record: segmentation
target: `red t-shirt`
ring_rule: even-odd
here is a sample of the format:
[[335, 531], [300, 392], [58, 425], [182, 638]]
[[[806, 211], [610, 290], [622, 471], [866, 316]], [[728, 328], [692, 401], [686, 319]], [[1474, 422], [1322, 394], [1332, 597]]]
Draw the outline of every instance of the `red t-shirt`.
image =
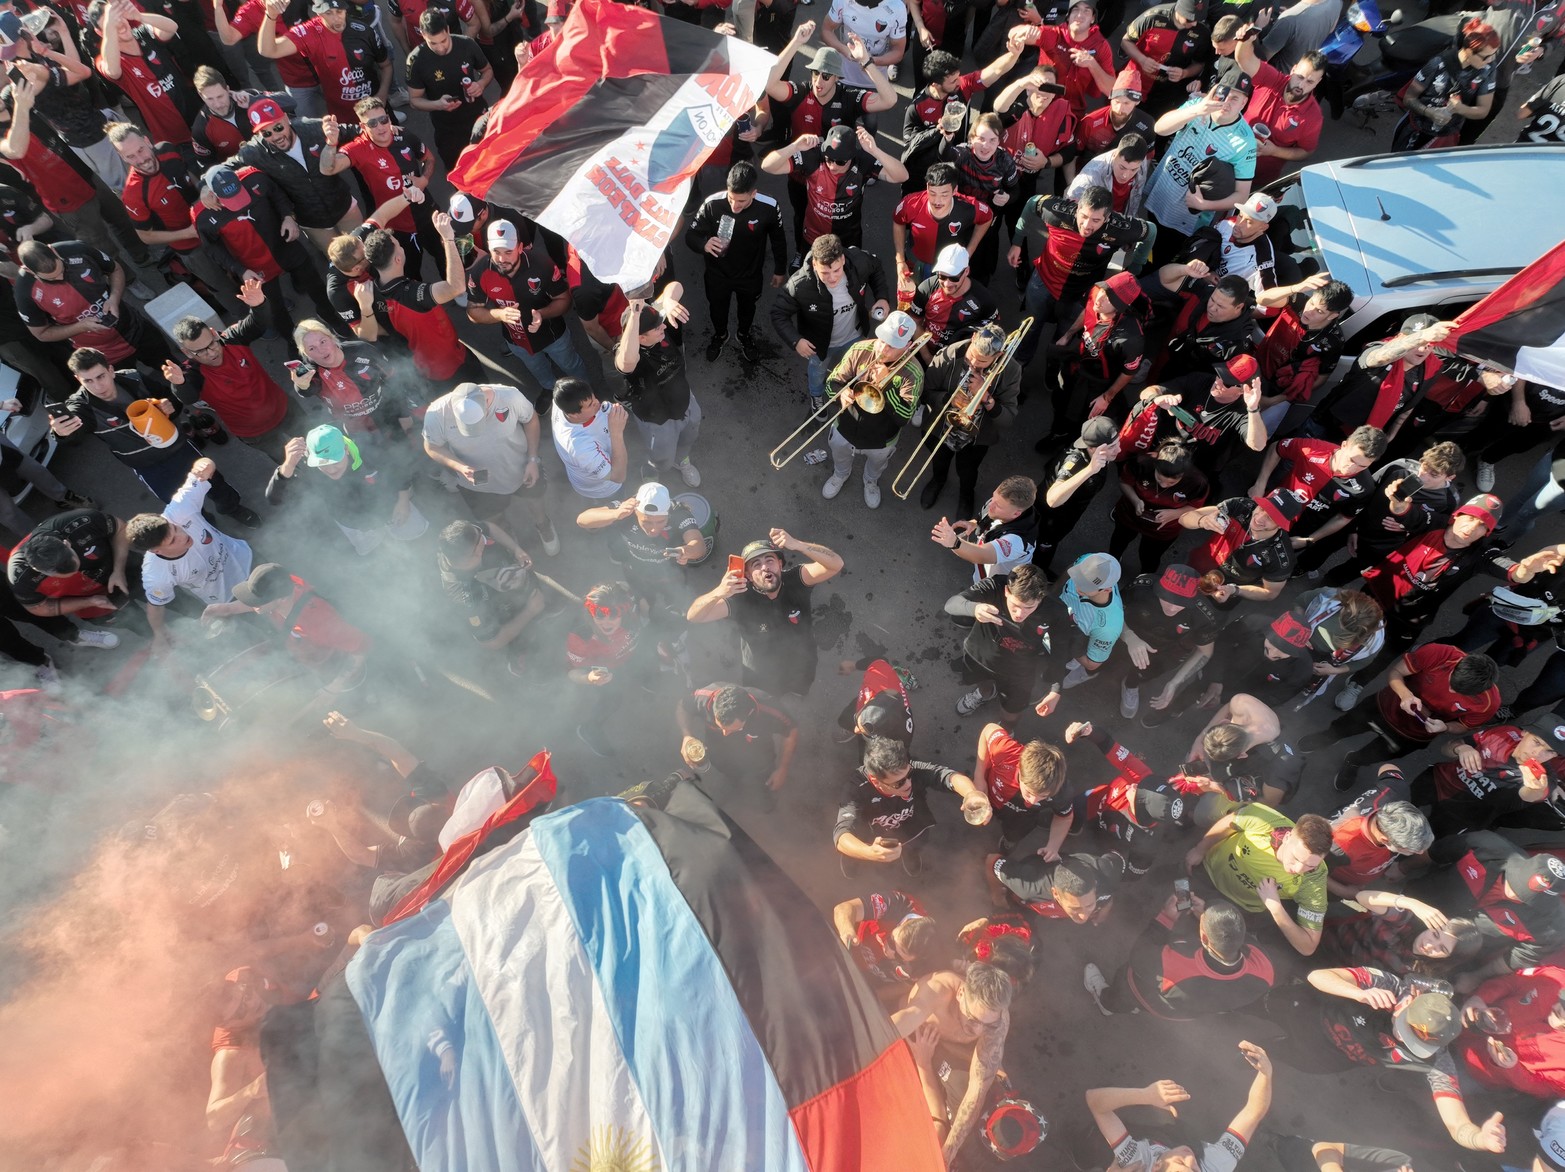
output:
[[408, 342], [414, 364], [420, 373], [432, 379], [445, 380], [453, 376], [466, 359], [466, 351], [444, 306], [435, 300], [430, 285], [402, 276], [384, 286], [376, 284], [376, 312], [383, 312], [397, 333]]
[[1281, 478], [1274, 482], [1273, 488], [1299, 495], [1305, 505], [1322, 491], [1334, 476], [1330, 466], [1333, 458], [1340, 445], [1325, 440], [1294, 438], [1279, 442], [1277, 450], [1283, 465], [1280, 469]]
[[1086, 113], [1088, 103], [1100, 100], [1104, 96], [1090, 68], [1076, 65], [1071, 56], [1072, 51], [1082, 50], [1092, 55], [1101, 67], [1112, 75], [1115, 71], [1113, 48], [1095, 24], [1082, 41], [1072, 41], [1067, 25], [1041, 27], [1038, 45], [1053, 63], [1060, 83], [1066, 90], [1065, 96], [1073, 113], [1079, 117]]
[[1452, 1056], [1482, 1084], [1551, 1100], [1565, 1095], [1565, 1034], [1549, 1026], [1548, 1020], [1561, 992], [1565, 990], [1565, 970], [1551, 964], [1522, 969], [1493, 978], [1477, 988], [1476, 995], [1490, 1008], [1503, 1010], [1511, 1022], [1511, 1032], [1499, 1039], [1516, 1054], [1517, 1062], [1509, 1068], [1497, 1065], [1488, 1054], [1487, 1035], [1476, 1029], [1465, 1030], [1452, 1046]]
[[[192, 141], [191, 128], [172, 95], [185, 84], [172, 60], [164, 58], [164, 49], [148, 44], [141, 44], [141, 55], [120, 51], [121, 75], [114, 82], [133, 102], [142, 116], [150, 138], [155, 142], [188, 143]], [[94, 67], [105, 76], [101, 50]]]
[[[179, 231], [192, 225], [195, 205], [162, 169], [149, 176], [129, 167], [122, 201], [133, 224], [145, 231]], [[199, 238], [170, 242], [175, 251], [191, 251], [199, 247]], [[160, 165], [183, 168], [176, 154], [162, 155], [158, 155]]]
[[[912, 102], [915, 119], [925, 127], [933, 127], [943, 114], [947, 103], [954, 100], [971, 103], [973, 96], [984, 89], [979, 70], [959, 76], [957, 94], [932, 96], [926, 86]], [[942, 5], [936, 4], [936, 8], [941, 12], [943, 25], [944, 10]]]
[[259, 437], [281, 424], [287, 412], [288, 402], [287, 394], [266, 372], [249, 345], [226, 343], [222, 350], [222, 359], [217, 366], [200, 365], [199, 369], [204, 381], [200, 397], [211, 405], [231, 432], [242, 439]]
[[[291, 88], [315, 89], [319, 87], [319, 81], [308, 60], [301, 53], [273, 60], [279, 76], [285, 86]], [[232, 28], [241, 33], [244, 40], [253, 41], [263, 22], [267, 17], [263, 0], [246, 0], [231, 20]], [[280, 19], [277, 23], [276, 35], [280, 37], [287, 35], [287, 27]]]
[[[396, 127], [391, 143], [384, 147], [377, 146], [365, 132], [338, 148], [346, 156], [369, 192], [369, 206], [373, 208], [402, 193], [405, 177], [417, 174], [424, 152], [422, 144], [408, 132]], [[410, 233], [417, 229], [410, 209], [404, 209], [385, 226], [392, 231]]]
[[950, 244], [959, 244], [966, 248], [977, 226], [990, 223], [995, 216], [989, 207], [965, 195], [954, 194], [952, 208], [944, 219], [937, 219], [928, 208], [928, 192], [921, 191], [904, 196], [894, 212], [894, 222], [906, 226], [910, 236], [914, 258], [920, 263], [932, 266], [942, 248]]
[[323, 99], [329, 113], [346, 122], [357, 122], [354, 104], [373, 93], [366, 47], [361, 44], [347, 45], [342, 36], [331, 31], [319, 15], [285, 30], [285, 37], [296, 46], [299, 55], [308, 61], [319, 81]]
[[[1433, 642], [1415, 649], [1403, 656], [1403, 664], [1409, 673], [1403, 682], [1422, 702], [1426, 716], [1474, 729], [1490, 721], [1501, 704], [1499, 689], [1493, 685], [1477, 697], [1455, 693], [1450, 686], [1451, 672], [1467, 653], [1451, 645]], [[1396, 693], [1387, 686], [1378, 693], [1377, 702], [1381, 718], [1399, 735], [1421, 742], [1433, 741], [1434, 735], [1423, 724], [1402, 710]]]
[[46, 146], [35, 132], [29, 135], [27, 148], [22, 158], [5, 160], [32, 186], [46, 210], [52, 213], [72, 213], [97, 197], [94, 187], [70, 165]]
[[[1243, 120], [1250, 125], [1263, 124], [1271, 130], [1270, 140], [1274, 145], [1313, 152], [1318, 146], [1323, 127], [1323, 115], [1317, 99], [1311, 94], [1292, 106], [1284, 101], [1284, 92], [1289, 77], [1268, 63], [1262, 61], [1252, 77], [1253, 89]], [[1286, 160], [1261, 153], [1257, 158], [1254, 184], [1257, 189], [1276, 178], [1287, 168], [1298, 168], [1300, 160]]]
[[287, 630], [287, 652], [298, 662], [314, 665], [324, 662], [335, 654], [360, 655], [368, 651], [372, 642], [362, 631], [345, 622], [331, 604], [318, 596], [309, 598], [300, 608], [298, 602], [311, 587], [309, 583], [290, 574], [294, 589], [286, 606], [279, 611], [266, 614], [279, 631]]
[[622, 666], [631, 656], [638, 644], [638, 633], [627, 621], [612, 636], [605, 636], [594, 627], [585, 635], [573, 630], [566, 638], [566, 659], [571, 668], [600, 668], [613, 669]]

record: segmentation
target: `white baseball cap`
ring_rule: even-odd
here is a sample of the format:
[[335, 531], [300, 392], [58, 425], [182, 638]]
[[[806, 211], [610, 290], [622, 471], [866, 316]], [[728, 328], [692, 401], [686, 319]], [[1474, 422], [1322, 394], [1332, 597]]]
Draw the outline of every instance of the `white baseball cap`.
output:
[[1270, 196], [1264, 193], [1254, 193], [1238, 206], [1239, 211], [1250, 218], [1263, 223], [1270, 223], [1276, 215], [1278, 208], [1276, 201]]
[[514, 249], [518, 248], [518, 235], [516, 227], [510, 222], [506, 220], [495, 220], [488, 225], [487, 238], [488, 248], [492, 251], [497, 248]]
[[644, 515], [667, 516], [671, 509], [671, 497], [667, 488], [657, 482], [649, 482], [641, 486], [636, 493], [635, 502], [636, 511]]
[[970, 267], [970, 254], [962, 245], [952, 244], [945, 247], [938, 255], [933, 270], [936, 275], [959, 276]]
[[1565, 1101], [1558, 1101], [1551, 1106], [1542, 1118], [1539, 1125], [1533, 1132], [1538, 1144], [1539, 1152], [1548, 1167], [1565, 1170]]
[[459, 431], [465, 435], [471, 435], [484, 420], [488, 413], [488, 404], [482, 387], [475, 383], [465, 383], [460, 385], [454, 393], [456, 397], [453, 406], [453, 414]]
[[475, 209], [469, 197], [461, 192], [457, 192], [452, 195], [448, 205], [448, 213], [453, 221], [460, 223], [472, 223], [475, 218]]
[[876, 338], [884, 344], [900, 349], [907, 348], [917, 331], [917, 323], [910, 315], [898, 309], [890, 313], [884, 321], [877, 326], [875, 333]]

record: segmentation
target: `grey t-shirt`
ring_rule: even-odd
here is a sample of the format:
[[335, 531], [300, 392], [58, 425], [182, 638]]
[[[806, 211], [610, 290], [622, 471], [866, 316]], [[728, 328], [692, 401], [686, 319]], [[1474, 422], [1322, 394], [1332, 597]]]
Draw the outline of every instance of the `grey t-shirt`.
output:
[[457, 460], [488, 473], [485, 483], [466, 486], [475, 492], [509, 495], [521, 488], [530, 448], [522, 427], [535, 417], [530, 403], [517, 387], [495, 386], [492, 408], [471, 436], [463, 434], [455, 419], [453, 394], [444, 395], [430, 405], [424, 418], [423, 435], [430, 444], [448, 449]]
[[832, 329], [829, 343], [832, 348], [847, 347], [859, 337], [856, 307], [848, 287], [848, 283], [844, 278], [830, 289], [833, 309]]
[[1301, 9], [1290, 8], [1284, 12], [1264, 35], [1263, 44], [1271, 64], [1281, 72], [1287, 74], [1305, 53], [1319, 49], [1335, 27], [1340, 18], [1343, 6], [1341, 0], [1322, 0], [1320, 2]]

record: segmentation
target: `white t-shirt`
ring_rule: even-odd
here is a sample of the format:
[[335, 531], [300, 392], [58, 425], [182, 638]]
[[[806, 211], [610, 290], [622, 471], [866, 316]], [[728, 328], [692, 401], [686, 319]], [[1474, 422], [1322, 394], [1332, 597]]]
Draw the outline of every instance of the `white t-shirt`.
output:
[[573, 489], [582, 496], [591, 499], [607, 499], [619, 495], [623, 483], [609, 479], [612, 466], [612, 447], [609, 432], [607, 407], [601, 407], [589, 425], [574, 424], [557, 408], [550, 413], [553, 439]]
[[[1231, 124], [1213, 128], [1210, 116], [1203, 115], [1186, 124], [1174, 137], [1163, 159], [1154, 172], [1147, 191], [1144, 208], [1160, 225], [1187, 235], [1213, 220], [1217, 212], [1191, 212], [1184, 203], [1193, 169], [1204, 159], [1212, 157], [1231, 163], [1237, 181], [1253, 180], [1257, 154], [1256, 139], [1242, 117]], [[1187, 109], [1204, 100], [1196, 95], [1180, 108]]]
[[[882, 0], [874, 6], [859, 3], [855, 0], [832, 0], [827, 19], [842, 26], [841, 38], [845, 44], [848, 31], [858, 35], [864, 42], [872, 58], [884, 54], [896, 39], [906, 38], [909, 20], [904, 0]], [[841, 82], [854, 87], [873, 88], [867, 72], [843, 54], [844, 75]]]
[[[1246, 1143], [1232, 1132], [1226, 1130], [1215, 1143], [1203, 1145], [1197, 1155], [1201, 1172], [1233, 1172], [1245, 1151]], [[1133, 1138], [1128, 1133], [1114, 1149], [1114, 1157], [1118, 1167], [1136, 1172], [1151, 1172], [1157, 1159], [1171, 1148], [1142, 1139]]]
[[509, 495], [521, 489], [529, 451], [524, 426], [536, 416], [532, 405], [517, 387], [495, 386], [492, 409], [473, 435], [463, 435], [455, 419], [455, 391], [442, 396], [429, 405], [423, 422], [423, 437], [429, 444], [449, 450], [459, 461], [488, 472], [488, 479], [482, 484], [464, 486], [475, 492]]
[[252, 567], [252, 551], [247, 542], [225, 535], [207, 524], [201, 513], [201, 506], [210, 488], [209, 481], [188, 477], [161, 515], [192, 537], [192, 544], [180, 558], [169, 559], [148, 553], [143, 560], [142, 577], [146, 600], [153, 605], [166, 605], [173, 601], [178, 587], [183, 587], [206, 605], [232, 600], [234, 587], [248, 578]]

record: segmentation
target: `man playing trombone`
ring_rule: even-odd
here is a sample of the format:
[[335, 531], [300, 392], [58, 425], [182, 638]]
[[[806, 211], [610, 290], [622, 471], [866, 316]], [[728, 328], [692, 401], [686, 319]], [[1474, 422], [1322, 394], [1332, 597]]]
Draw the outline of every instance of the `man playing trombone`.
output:
[[938, 351], [925, 372], [924, 383], [929, 400], [939, 412], [932, 426], [938, 428], [959, 411], [962, 417], [934, 452], [931, 465], [932, 477], [920, 496], [920, 505], [928, 510], [937, 504], [954, 460], [959, 482], [958, 516], [976, 516], [975, 497], [978, 470], [987, 452], [1017, 415], [1022, 364], [1008, 361], [997, 377], [990, 381], [981, 404], [971, 404], [971, 397], [989, 379], [990, 369], [1006, 353], [1008, 337], [1002, 327], [992, 322], [980, 328], [970, 339], [949, 345]]
[[916, 321], [904, 311], [894, 311], [876, 329], [874, 339], [853, 344], [827, 378], [827, 388], [842, 405], [828, 437], [834, 471], [822, 487], [823, 498], [834, 499], [849, 478], [856, 456], [865, 456], [863, 479], [865, 505], [874, 510], [881, 504], [880, 478], [895, 451], [900, 430], [912, 416], [919, 403], [923, 384], [923, 369], [912, 355], [918, 330]]

